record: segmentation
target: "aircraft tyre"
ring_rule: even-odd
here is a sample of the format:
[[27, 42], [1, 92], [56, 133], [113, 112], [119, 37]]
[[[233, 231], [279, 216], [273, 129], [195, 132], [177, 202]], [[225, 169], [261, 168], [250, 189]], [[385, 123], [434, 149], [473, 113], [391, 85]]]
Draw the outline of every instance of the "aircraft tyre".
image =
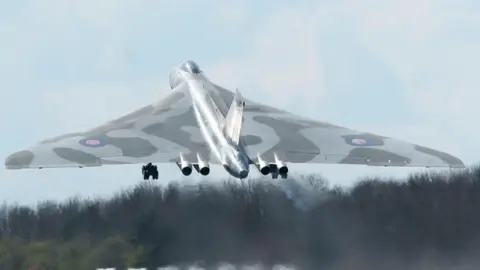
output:
[[157, 180], [159, 175], [158, 171], [157, 166], [153, 165], [150, 163], [146, 165], [145, 164], [142, 168], [142, 173], [144, 181], [145, 180], [149, 180], [150, 178], [151, 175], [153, 179], [153, 180]]
[[148, 169], [146, 165], [145, 165], [143, 166], [142, 167], [142, 172], [143, 178], [144, 180], [148, 180], [149, 178]]
[[158, 180], [159, 173], [157, 168], [158, 167], [154, 165], [153, 167], [152, 165], [151, 172], [151, 173], [153, 180]]
[[270, 174], [273, 180], [274, 179], [278, 179], [279, 173], [277, 169], [275, 168], [273, 169], [272, 169]]

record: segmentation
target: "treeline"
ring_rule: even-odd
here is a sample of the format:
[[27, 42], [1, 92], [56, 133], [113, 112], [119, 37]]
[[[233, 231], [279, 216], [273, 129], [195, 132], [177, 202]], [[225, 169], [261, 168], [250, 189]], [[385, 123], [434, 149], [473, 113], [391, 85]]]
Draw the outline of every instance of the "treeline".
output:
[[[197, 263], [206, 266], [224, 262], [235, 264], [260, 263], [265, 265], [292, 264], [304, 269], [480, 269], [480, 169], [471, 169], [451, 174], [418, 174], [401, 181], [391, 181], [379, 179], [364, 179], [349, 190], [329, 186], [327, 182], [314, 176], [299, 179], [279, 180], [263, 179], [252, 181], [227, 181], [217, 185], [209, 184], [182, 186], [177, 183], [163, 187], [157, 184], [145, 183], [130, 190], [124, 191], [109, 199], [86, 200], [77, 198], [64, 202], [42, 202], [35, 208], [18, 205], [4, 205], [0, 210], [0, 269], [27, 269], [32, 266], [41, 269], [83, 270], [101, 267], [151, 267]], [[278, 180], [291, 185], [278, 185]]]

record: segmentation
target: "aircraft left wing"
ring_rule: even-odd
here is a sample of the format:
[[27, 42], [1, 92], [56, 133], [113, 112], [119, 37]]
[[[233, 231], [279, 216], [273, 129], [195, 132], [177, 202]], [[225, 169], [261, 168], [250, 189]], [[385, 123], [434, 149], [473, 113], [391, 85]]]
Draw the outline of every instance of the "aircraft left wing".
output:
[[43, 141], [31, 148], [14, 153], [5, 160], [6, 169], [41, 168], [99, 166], [109, 164], [138, 164], [170, 162], [178, 162], [180, 154], [193, 163], [196, 159], [198, 153], [209, 162], [215, 164], [215, 160], [204, 143], [194, 115], [188, 90], [183, 84], [174, 89], [166, 91], [165, 96], [155, 103], [141, 108], [131, 113], [88, 131], [67, 134]]
[[[459, 158], [444, 152], [423, 146], [396, 139], [370, 133], [358, 131], [324, 122], [314, 120], [299, 116], [292, 113], [245, 99], [245, 105], [243, 113], [244, 119], [241, 140], [253, 163], [257, 163], [259, 154], [267, 163], [274, 163], [276, 154], [282, 161], [289, 163], [357, 164], [376, 166], [439, 167], [465, 168], [464, 164]], [[214, 84], [212, 91], [229, 106], [234, 99], [234, 92]]]

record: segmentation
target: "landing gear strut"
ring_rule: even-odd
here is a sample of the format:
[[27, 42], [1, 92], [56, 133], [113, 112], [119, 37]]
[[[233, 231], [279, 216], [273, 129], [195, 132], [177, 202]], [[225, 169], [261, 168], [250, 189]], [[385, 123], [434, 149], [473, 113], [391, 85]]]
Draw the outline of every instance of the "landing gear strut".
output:
[[150, 176], [152, 176], [153, 180], [157, 180], [159, 175], [157, 167], [158, 166], [152, 165], [152, 163], [148, 163], [148, 164], [143, 166], [142, 169], [143, 180], [149, 180]]
[[287, 179], [288, 177], [288, 173], [284, 173], [280, 174], [277, 170], [277, 172], [273, 172], [271, 173], [272, 179], [278, 179], [279, 175], [281, 178], [282, 179]]
[[288, 171], [279, 171], [276, 165], [270, 165], [270, 172], [272, 179], [278, 179], [279, 175], [281, 178], [282, 179], [287, 179], [288, 177]]

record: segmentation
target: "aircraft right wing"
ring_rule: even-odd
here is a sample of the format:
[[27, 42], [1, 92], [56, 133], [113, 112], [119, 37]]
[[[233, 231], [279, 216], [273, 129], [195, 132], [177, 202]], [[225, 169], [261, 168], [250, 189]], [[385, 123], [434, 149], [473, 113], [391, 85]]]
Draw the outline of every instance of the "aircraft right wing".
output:
[[[447, 167], [464, 168], [464, 164], [459, 158], [441, 151], [395, 139], [366, 132], [357, 131], [325, 122], [318, 121], [299, 116], [292, 113], [245, 99], [245, 105], [243, 114], [244, 120], [241, 139], [249, 155], [253, 162], [258, 162], [257, 154], [261, 155], [262, 159], [270, 163], [274, 162], [276, 154], [283, 162], [295, 163], [353, 164], [359, 164], [375, 166]], [[235, 93], [215, 84], [214, 91], [230, 107]]]

